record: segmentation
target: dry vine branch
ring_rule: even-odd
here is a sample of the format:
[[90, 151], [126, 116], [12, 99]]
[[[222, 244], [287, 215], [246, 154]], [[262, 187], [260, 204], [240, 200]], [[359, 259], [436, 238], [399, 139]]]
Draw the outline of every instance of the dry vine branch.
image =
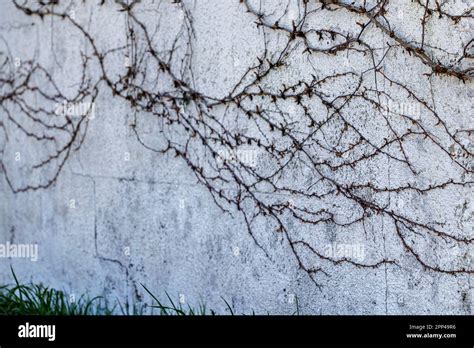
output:
[[[48, 16], [74, 28], [88, 43], [89, 52], [83, 52], [82, 81], [74, 96], [68, 97], [59, 90], [46, 70], [32, 61], [14, 73], [11, 58], [5, 52], [1, 73], [1, 127], [6, 135], [13, 125], [42, 147], [51, 141], [55, 150], [33, 168], [51, 166], [54, 170], [45, 183], [16, 186], [2, 157], [1, 168], [13, 192], [46, 188], [53, 184], [67, 159], [83, 143], [89, 120], [86, 116], [74, 121], [68, 116], [57, 117], [52, 110], [35, 107], [29, 103], [32, 93], [44, 99], [43, 105], [95, 99], [100, 90], [109, 89], [115, 97], [125, 99], [135, 116], [131, 125], [137, 140], [148, 150], [177, 157], [185, 161], [200, 183], [206, 187], [219, 207], [225, 212], [240, 211], [256, 244], [269, 255], [254, 227], [261, 220], [274, 222], [274, 229], [287, 243], [299, 266], [318, 284], [316, 276], [326, 273], [329, 264], [369, 268], [398, 263], [397, 255], [379, 255], [369, 262], [328, 255], [321, 250], [321, 239], [327, 229], [336, 228], [343, 236], [352, 231], [362, 231], [367, 235], [367, 225], [383, 222], [405, 254], [414, 258], [425, 270], [448, 274], [474, 274], [473, 267], [457, 264], [458, 258], [446, 265], [435, 260], [418, 246], [433, 240], [437, 249], [472, 248], [474, 237], [465, 227], [440, 221], [400, 208], [400, 203], [416, 195], [418, 202], [440, 198], [440, 192], [450, 192], [467, 199], [472, 189], [473, 158], [472, 127], [456, 122], [457, 115], [438, 111], [433, 100], [417, 89], [412, 75], [401, 81], [384, 62], [400, 54], [417, 72], [416, 80], [430, 85], [434, 80], [451, 86], [472, 84], [472, 36], [461, 47], [440, 48], [427, 40], [428, 25], [446, 21], [453, 32], [473, 21], [472, 8], [456, 14], [443, 1], [416, 1], [410, 4], [418, 19], [416, 32], [405, 34], [395, 16], [394, 1], [300, 0], [295, 3], [250, 0], [240, 1], [240, 10], [246, 12], [263, 37], [262, 53], [224, 96], [208, 95], [197, 88], [192, 67], [195, 35], [191, 4], [186, 1], [163, 2], [149, 5], [157, 11], [178, 11], [183, 18], [175, 32], [174, 40], [168, 42], [155, 38], [161, 24], [148, 21], [141, 10], [146, 5], [138, 1], [99, 2], [94, 6], [108, 6], [123, 13], [127, 18], [125, 46], [110, 50], [101, 50], [101, 38], [91, 33], [68, 13], [66, 6], [57, 1], [25, 2], [14, 0], [16, 7], [26, 15], [45, 20]], [[413, 148], [415, 143], [425, 145], [448, 170], [429, 183], [419, 177], [431, 161]], [[141, 120], [158, 122], [161, 147], [150, 143], [139, 126]], [[117, 75], [111, 65], [127, 57], [129, 64]], [[389, 177], [369, 175], [373, 168], [386, 168]], [[324, 19], [329, 15], [350, 20], [343, 23], [327, 23]], [[258, 157], [258, 163], [242, 160], [242, 153]], [[43, 87], [33, 84], [33, 76], [41, 77]], [[398, 180], [390, 177], [390, 171], [404, 173]], [[293, 70], [304, 71], [296, 78], [287, 78]], [[92, 63], [100, 73], [88, 74]], [[410, 105], [409, 111], [399, 105]]]

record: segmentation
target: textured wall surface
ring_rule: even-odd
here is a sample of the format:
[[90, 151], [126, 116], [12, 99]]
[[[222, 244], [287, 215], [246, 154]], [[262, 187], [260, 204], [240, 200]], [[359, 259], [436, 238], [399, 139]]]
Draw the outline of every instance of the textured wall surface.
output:
[[[165, 291], [186, 303], [205, 302], [208, 307], [225, 313], [224, 297], [238, 312], [293, 314], [297, 300], [303, 314], [473, 314], [474, 294], [473, 276], [472, 123], [472, 1], [444, 1], [441, 17], [434, 3], [424, 24], [425, 1], [387, 1], [386, 14], [356, 13], [347, 0], [322, 8], [324, 2], [310, 1], [306, 10], [302, 1], [272, 1], [202, 0], [177, 2], [143, 0], [128, 10], [114, 1], [67, 1], [55, 6], [0, 2], [0, 146], [0, 243], [38, 245], [38, 258], [0, 257], [0, 282], [11, 282], [10, 264], [22, 280], [40, 282], [74, 293], [103, 294], [112, 301], [151, 301], [139, 283], [164, 296]], [[217, 159], [188, 133], [192, 125], [211, 140], [210, 123], [219, 135], [229, 140], [228, 149], [219, 148]], [[251, 168], [237, 179], [226, 172], [207, 169], [229, 164]], [[136, 103], [119, 88], [131, 66], [140, 70], [128, 80]], [[150, 39], [167, 66], [162, 71], [146, 47]], [[275, 178], [250, 185], [282, 164], [297, 152]], [[230, 159], [229, 148], [240, 148], [237, 133], [253, 139]], [[274, 149], [254, 146], [257, 140], [286, 151], [278, 161]], [[227, 180], [204, 182], [198, 168]], [[313, 143], [297, 144], [317, 128]], [[73, 108], [62, 113], [61, 100], [71, 100]], [[263, 66], [270, 61], [283, 63], [273, 71]], [[185, 127], [179, 117], [200, 120]], [[52, 159], [58, 149], [73, 144], [72, 148]], [[176, 151], [158, 152], [170, 141]], [[235, 86], [254, 97], [232, 94]], [[253, 119], [267, 116], [275, 122], [266, 124]], [[240, 79], [245, 75], [251, 86], [246, 91]], [[238, 210], [239, 195], [249, 197]], [[296, 240], [308, 243], [314, 250], [304, 249]], [[292, 95], [304, 89], [303, 101]], [[217, 104], [205, 113], [201, 105]], [[28, 75], [35, 63], [43, 68]], [[313, 125], [302, 107], [309, 107]], [[216, 197], [220, 188], [228, 200]], [[364, 8], [375, 6], [377, 1], [368, 1]], [[314, 162], [303, 159], [309, 151]], [[208, 186], [219, 188], [212, 196]], [[99, 59], [95, 53], [110, 51]], [[148, 39], [139, 23], [148, 29]], [[171, 126], [162, 123], [175, 118]], [[176, 86], [177, 79], [188, 85]], [[87, 36], [94, 37], [94, 48]]]

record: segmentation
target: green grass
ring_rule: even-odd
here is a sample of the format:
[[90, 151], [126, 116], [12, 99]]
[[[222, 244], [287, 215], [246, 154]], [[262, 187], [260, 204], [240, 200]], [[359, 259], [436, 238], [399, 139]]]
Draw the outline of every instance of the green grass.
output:
[[11, 285], [0, 286], [0, 315], [85, 315], [108, 314], [112, 312], [107, 306], [101, 297], [97, 297], [89, 299], [83, 295], [78, 299], [71, 301], [70, 297], [62, 291], [43, 286], [42, 284], [21, 284], [12, 269], [12, 272], [15, 283]]
[[[151, 308], [152, 314], [167, 315], [176, 315], [180, 316], [187, 315], [215, 315], [216, 313], [214, 310], [206, 308], [206, 305], [202, 303], [196, 308], [192, 308], [190, 305], [184, 306], [179, 302], [176, 304], [169, 295], [169, 294], [165, 292], [167, 298], [169, 303], [168, 305], [161, 302], [150, 290], [145, 287], [145, 285], [141, 284], [142, 286], [155, 302], [155, 303], [149, 306]], [[230, 308], [227, 302], [226, 303], [229, 308]]]
[[24, 284], [19, 281], [13, 269], [11, 269], [14, 281], [11, 285], [0, 286], [0, 315], [110, 315], [114, 314], [131, 315], [144, 315], [148, 314], [163, 315], [216, 315], [215, 311], [207, 309], [204, 304], [199, 305], [196, 309], [188, 305], [185, 307], [180, 303], [175, 303], [170, 296], [166, 293], [168, 304], [161, 301], [143, 285], [142, 285], [153, 301], [152, 305], [138, 303], [128, 304], [130, 303], [123, 304], [119, 301], [111, 308], [103, 298], [99, 296], [91, 299], [83, 295], [74, 302], [71, 301], [69, 295], [62, 291], [47, 287], [41, 284]]
[[[166, 301], [159, 300], [145, 285], [141, 284], [145, 291], [151, 296], [152, 304], [142, 303], [136, 303], [123, 305], [117, 300], [114, 306], [110, 306], [108, 302], [101, 296], [90, 298], [84, 295], [72, 302], [69, 295], [62, 291], [47, 287], [41, 284], [22, 284], [18, 279], [12, 268], [11, 271], [15, 282], [11, 285], [0, 286], [0, 315], [111, 315], [115, 314], [130, 315], [175, 315], [179, 316], [212, 315], [218, 314], [214, 310], [207, 308], [203, 302], [196, 307], [193, 307], [188, 304], [184, 305], [178, 301], [174, 301], [169, 294], [165, 292], [166, 296]], [[226, 312], [222, 314], [232, 315], [236, 314], [231, 305], [223, 298], [222, 299], [226, 306]], [[299, 309], [298, 300], [296, 297], [296, 310], [294, 314], [299, 315]], [[255, 311], [250, 314], [254, 315]]]

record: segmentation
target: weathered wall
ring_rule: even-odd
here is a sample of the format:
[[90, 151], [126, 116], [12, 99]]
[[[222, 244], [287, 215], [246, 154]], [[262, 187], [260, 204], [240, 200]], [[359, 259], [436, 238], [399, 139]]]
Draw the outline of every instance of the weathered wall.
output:
[[[146, 150], [138, 141], [130, 126], [134, 121], [135, 113], [124, 100], [114, 97], [108, 88], [101, 88], [95, 103], [95, 116], [88, 124], [87, 135], [80, 149], [70, 155], [54, 184], [45, 189], [13, 193], [3, 174], [0, 181], [0, 242], [38, 244], [38, 261], [21, 258], [0, 258], [0, 282], [11, 281], [10, 264], [21, 279], [44, 283], [74, 293], [104, 294], [112, 300], [133, 301], [137, 294], [149, 300], [139, 283], [145, 284], [158, 295], [168, 293], [189, 303], [205, 302], [209, 308], [225, 311], [222, 297], [228, 300], [238, 312], [293, 313], [296, 306], [292, 298], [296, 295], [303, 314], [472, 314], [473, 294], [472, 275], [462, 273], [456, 276], [423, 270], [414, 257], [404, 252], [388, 217], [374, 217], [368, 225], [347, 230], [334, 226], [294, 226], [299, 231], [311, 231], [321, 237], [313, 237], [323, 247], [331, 243], [364, 245], [365, 260], [377, 260], [378, 256], [399, 260], [399, 266], [389, 265], [368, 269], [345, 265], [326, 265], [329, 276], [317, 275], [319, 289], [300, 268], [286, 241], [270, 222], [260, 221], [253, 228], [269, 256], [257, 247], [237, 209], [230, 207], [232, 215], [221, 212], [204, 185], [198, 183], [191, 169], [179, 158]], [[192, 14], [194, 30], [192, 66], [197, 89], [212, 96], [223, 97], [263, 50], [264, 36], [239, 1], [198, 1], [186, 5]], [[80, 80], [80, 51], [90, 54], [91, 48], [78, 30], [57, 18], [47, 17], [43, 20], [25, 15], [7, 1], [0, 3], [0, 34], [2, 51], [7, 56], [25, 61], [35, 59], [51, 71], [59, 87], [73, 92]], [[452, 77], [421, 78], [427, 67], [398, 51], [383, 61], [384, 71], [412, 87], [453, 124], [472, 128], [472, 82], [463, 83]], [[395, 204], [401, 215], [415, 212], [422, 221], [443, 221], [449, 230], [473, 239], [471, 186], [443, 190], [427, 199], [412, 192]], [[1, 133], [2, 162], [10, 172], [10, 179], [15, 188], [50, 175], [47, 168], [44, 172], [30, 171], [28, 163], [45, 150], [37, 144], [32, 145], [10, 121], [2, 108], [0, 120], [8, 130]], [[125, 44], [122, 33], [126, 28], [126, 13], [117, 11], [118, 6], [108, 1], [102, 8], [92, 1], [85, 5], [78, 1], [70, 4], [76, 20], [99, 38], [99, 47], [112, 48]], [[444, 156], [421, 141], [414, 140], [406, 146], [412, 158], [420, 158], [424, 168], [415, 183], [431, 183], [439, 177], [457, 177], [457, 170], [451, 162], [439, 160]], [[157, 36], [170, 43], [182, 15], [174, 5], [144, 1], [136, 10], [148, 23], [161, 22]], [[426, 26], [426, 42], [453, 52], [473, 34], [462, 20], [462, 25], [447, 32], [441, 24], [432, 23]], [[437, 251], [436, 238], [428, 239], [422, 249], [436, 265], [445, 258], [452, 264], [472, 269], [472, 246]], [[356, 174], [369, 180], [383, 179], [393, 183], [404, 181], [408, 174], [387, 159], [366, 163]], [[401, 33], [418, 33], [420, 24], [409, 2], [399, 1], [392, 9], [398, 16], [397, 30]], [[363, 71], [365, 62], [357, 55], [347, 59], [316, 56], [317, 72], [342, 68]], [[296, 53], [283, 77], [275, 76], [269, 85], [313, 73], [305, 60]], [[370, 123], [374, 110], [353, 107], [354, 122], [377, 134], [384, 126]], [[330, 23], [332, 28], [342, 28], [354, 21], [352, 14], [335, 12], [315, 20]], [[142, 133], [147, 140], [158, 141], [157, 125], [144, 117], [139, 119]], [[369, 29], [364, 38], [382, 49], [388, 45], [387, 36]], [[343, 93], [353, 84], [345, 82], [332, 86], [334, 94]], [[351, 206], [340, 204], [340, 215], [352, 215]], [[467, 4], [458, 1], [451, 11], [463, 11]], [[96, 64], [88, 73], [96, 76], [99, 72]], [[403, 91], [394, 91], [400, 99], [406, 98]], [[124, 64], [114, 56], [116, 67]], [[288, 182], [302, 179], [297, 175]]]

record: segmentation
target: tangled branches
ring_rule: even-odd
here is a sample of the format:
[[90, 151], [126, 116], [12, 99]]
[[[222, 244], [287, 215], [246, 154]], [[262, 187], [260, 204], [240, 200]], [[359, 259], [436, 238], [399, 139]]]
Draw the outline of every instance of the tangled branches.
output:
[[[198, 87], [200, 78], [193, 69], [196, 35], [192, 4], [184, 1], [164, 2], [146, 5], [138, 1], [99, 2], [95, 7], [117, 12], [126, 19], [122, 46], [104, 49], [104, 40], [71, 15], [69, 6], [54, 1], [26, 4], [14, 0], [18, 10], [41, 21], [51, 17], [78, 32], [87, 43], [87, 50], [81, 53], [81, 81], [69, 97], [57, 87], [47, 70], [31, 61], [14, 73], [11, 59], [5, 53], [1, 73], [1, 126], [8, 142], [8, 132], [14, 124], [27, 138], [45, 148], [55, 148], [34, 169], [53, 168], [46, 182], [18, 184], [11, 179], [3, 157], [2, 169], [8, 183], [14, 192], [45, 188], [53, 184], [67, 159], [84, 141], [91, 110], [74, 119], [67, 113], [57, 115], [52, 105], [93, 101], [101, 90], [108, 90], [128, 104], [134, 116], [131, 125], [137, 141], [150, 151], [172, 155], [184, 161], [224, 212], [240, 211], [255, 242], [271, 258], [263, 242], [267, 233], [278, 233], [287, 244], [298, 265], [318, 284], [316, 276], [326, 274], [329, 265], [349, 265], [366, 269], [399, 264], [403, 255], [410, 257], [428, 271], [449, 274], [473, 274], [474, 270], [461, 256], [471, 251], [474, 238], [470, 229], [469, 194], [472, 189], [473, 156], [471, 115], [465, 115], [450, 104], [435, 99], [436, 89], [466, 88], [472, 84], [473, 39], [469, 27], [473, 20], [472, 9], [436, 0], [407, 2], [389, 1], [304, 0], [283, 2], [248, 0], [240, 1], [238, 8], [256, 28], [262, 41], [255, 59], [228, 90], [209, 93]], [[335, 240], [368, 240], [371, 233], [376, 247], [369, 260], [327, 254], [322, 250], [328, 234]], [[444, 37], [461, 34], [448, 48], [437, 42], [433, 27], [445, 27]], [[151, 137], [142, 130], [153, 121], [159, 130]], [[385, 251], [385, 239], [390, 239], [397, 248]], [[159, 16], [171, 13], [180, 15], [179, 21]], [[35, 108], [30, 102], [32, 94], [41, 100]], [[33, 83], [38, 76], [42, 85]]]

